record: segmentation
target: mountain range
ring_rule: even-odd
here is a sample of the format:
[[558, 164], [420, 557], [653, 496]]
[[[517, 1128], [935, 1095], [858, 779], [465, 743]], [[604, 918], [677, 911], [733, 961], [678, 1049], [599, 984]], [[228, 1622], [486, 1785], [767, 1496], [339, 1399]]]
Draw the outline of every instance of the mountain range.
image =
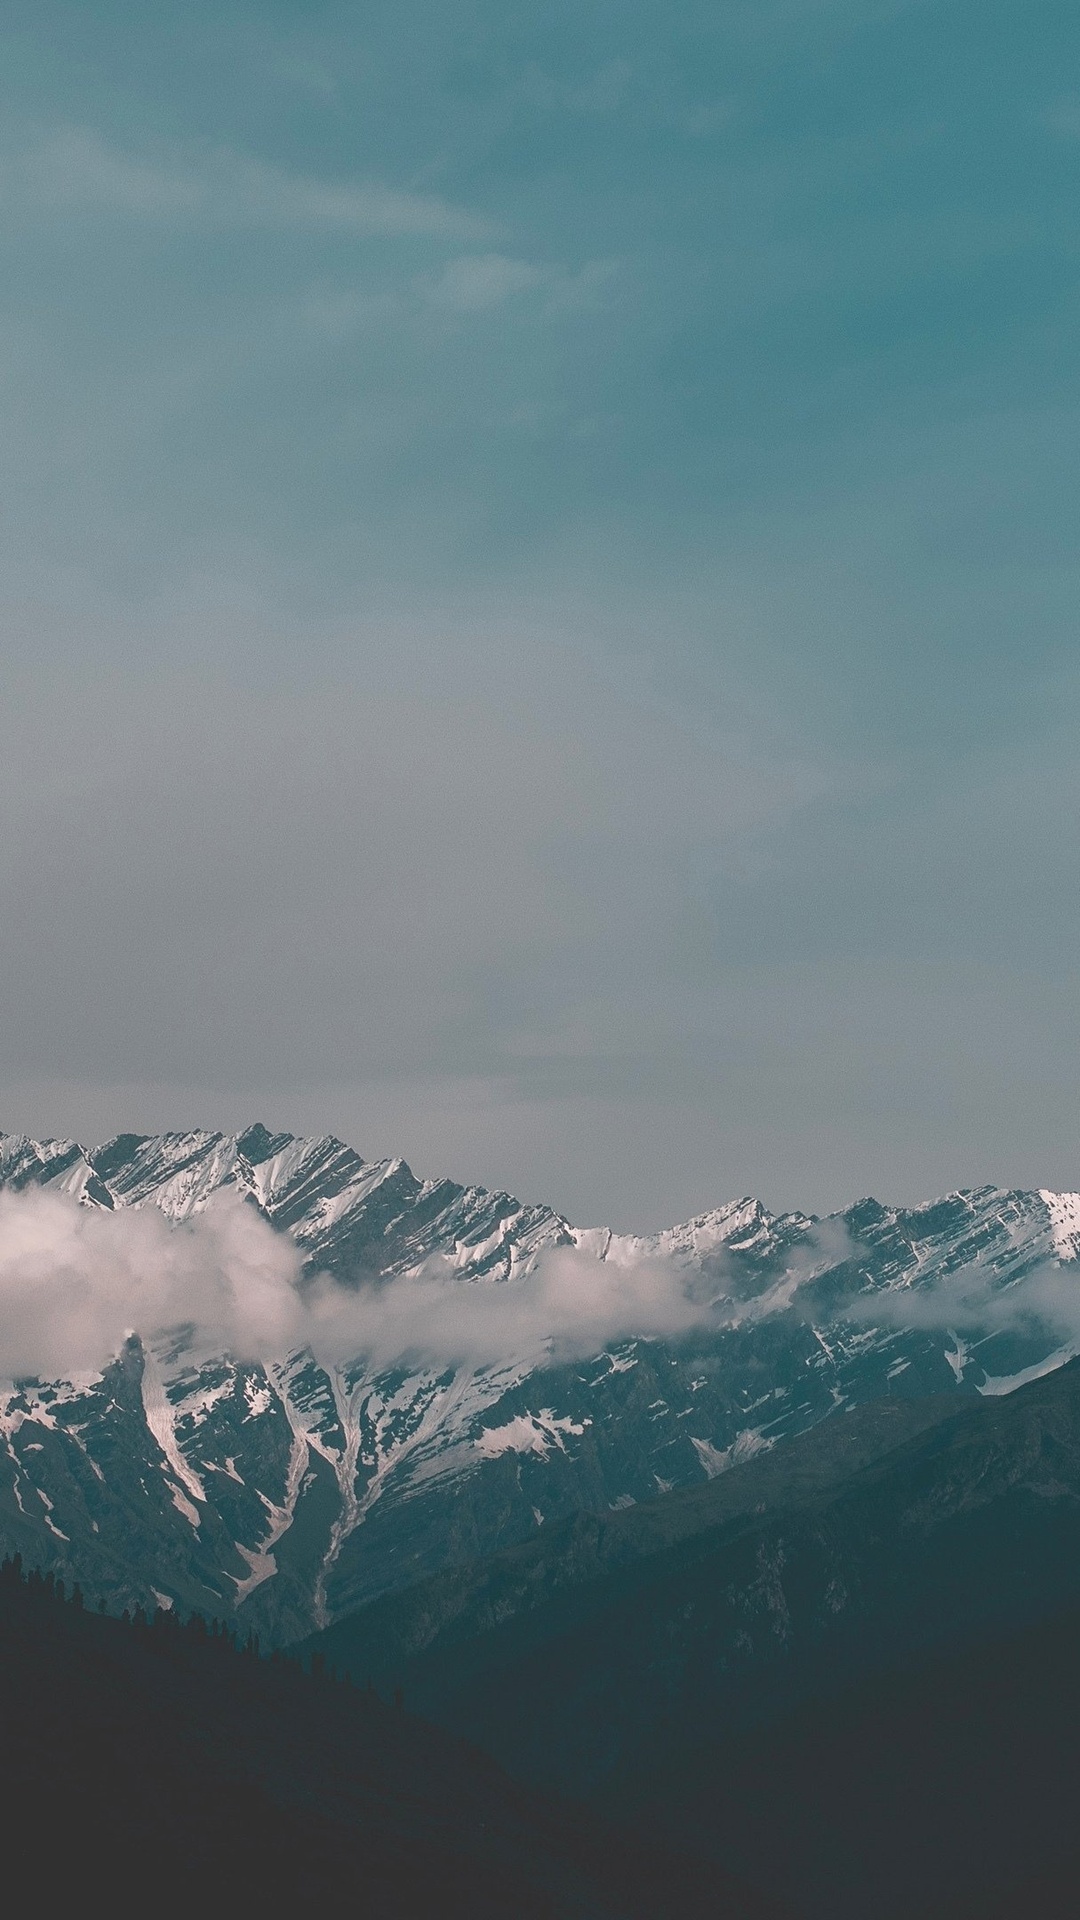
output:
[[[554, 1250], [623, 1271], [654, 1262], [725, 1305], [722, 1315], [666, 1336], [623, 1337], [570, 1357], [529, 1344], [473, 1360], [356, 1355], [332, 1364], [301, 1346], [253, 1362], [195, 1350], [180, 1331], [128, 1342], [96, 1373], [9, 1382], [0, 1392], [0, 1546], [83, 1586], [112, 1607], [165, 1605], [231, 1615], [275, 1642], [291, 1641], [429, 1577], [533, 1542], [585, 1513], [616, 1518], [663, 1495], [709, 1493], [736, 1465], [786, 1449], [795, 1437], [870, 1403], [993, 1399], [1069, 1360], [1074, 1344], [1042, 1318], [1008, 1310], [1027, 1285], [1071, 1270], [1080, 1247], [1080, 1195], [981, 1188], [906, 1210], [867, 1200], [824, 1220], [739, 1199], [653, 1237], [575, 1227], [551, 1208], [446, 1180], [419, 1180], [402, 1160], [366, 1161], [337, 1139], [305, 1140], [254, 1126], [239, 1134], [121, 1135], [100, 1147], [0, 1135], [0, 1187], [60, 1191], [92, 1209], [154, 1208], [182, 1223], [225, 1194], [244, 1201], [297, 1246], [305, 1273], [341, 1290], [385, 1289], [423, 1273], [450, 1290], [529, 1286]], [[967, 1302], [952, 1328], [947, 1313], [957, 1283], [978, 1291], [982, 1315]]]

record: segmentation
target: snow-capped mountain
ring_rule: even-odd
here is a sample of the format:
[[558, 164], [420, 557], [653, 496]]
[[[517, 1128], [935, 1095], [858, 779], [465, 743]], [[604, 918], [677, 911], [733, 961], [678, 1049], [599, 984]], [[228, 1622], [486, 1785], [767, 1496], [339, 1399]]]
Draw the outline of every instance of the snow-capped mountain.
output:
[[[1080, 1196], [978, 1189], [908, 1211], [867, 1201], [827, 1220], [778, 1215], [745, 1198], [651, 1238], [573, 1227], [553, 1210], [450, 1181], [419, 1181], [402, 1160], [366, 1162], [337, 1139], [306, 1140], [254, 1126], [242, 1134], [122, 1135], [98, 1148], [0, 1135], [0, 1187], [49, 1187], [102, 1210], [152, 1206], [180, 1222], [231, 1189], [295, 1242], [310, 1272], [329, 1273], [340, 1286], [418, 1274], [436, 1258], [447, 1283], [489, 1287], [531, 1275], [553, 1247], [626, 1268], [663, 1261], [724, 1296], [723, 1323], [678, 1337], [622, 1340], [582, 1360], [538, 1362], [534, 1348], [473, 1365], [319, 1363], [303, 1348], [258, 1364], [196, 1354], [180, 1340], [127, 1344], [102, 1374], [10, 1383], [0, 1391], [0, 1546], [79, 1580], [91, 1598], [239, 1612], [263, 1632], [285, 1640], [452, 1561], [480, 1557], [575, 1509], [620, 1507], [702, 1479], [844, 1408], [883, 1394], [997, 1393], [1062, 1362], [1075, 1349], [1034, 1321], [994, 1309], [1034, 1276], [1070, 1267], [1080, 1251]], [[980, 1326], [966, 1305], [958, 1332], [925, 1307], [973, 1275], [990, 1305]]]

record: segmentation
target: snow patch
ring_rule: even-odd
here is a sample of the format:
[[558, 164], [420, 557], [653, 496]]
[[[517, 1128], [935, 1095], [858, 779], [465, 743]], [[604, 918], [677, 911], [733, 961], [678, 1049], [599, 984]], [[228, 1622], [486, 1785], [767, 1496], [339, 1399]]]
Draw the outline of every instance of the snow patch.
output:
[[542, 1409], [536, 1414], [517, 1415], [500, 1427], [487, 1429], [474, 1439], [473, 1448], [485, 1458], [493, 1458], [507, 1452], [526, 1454], [534, 1453], [545, 1458], [554, 1446], [566, 1452], [564, 1435], [581, 1436], [592, 1420], [576, 1423], [570, 1417], [558, 1418], [551, 1409]]
[[275, 1576], [278, 1570], [276, 1560], [272, 1553], [261, 1550], [252, 1550], [236, 1541], [235, 1549], [248, 1565], [249, 1572], [245, 1579], [230, 1575], [236, 1586], [235, 1604], [239, 1605], [252, 1592], [267, 1580]]
[[609, 1354], [602, 1356], [609, 1361], [609, 1373], [616, 1374], [626, 1372], [636, 1367], [640, 1362], [634, 1354]]
[[[169, 1398], [155, 1358], [148, 1349], [144, 1354], [142, 1381], [142, 1399], [147, 1426], [155, 1438], [175, 1477], [194, 1498], [205, 1504], [206, 1496], [203, 1484], [182, 1453], [175, 1432], [176, 1410]], [[197, 1531], [201, 1523], [201, 1517], [191, 1501], [174, 1481], [168, 1482], [173, 1505]]]
[[260, 1382], [256, 1376], [249, 1375], [244, 1380], [244, 1396], [249, 1410], [245, 1417], [245, 1423], [264, 1414], [270, 1406], [273, 1398], [271, 1390], [265, 1382]]
[[945, 1349], [944, 1357], [953, 1373], [958, 1385], [962, 1382], [964, 1370], [970, 1355], [970, 1348], [968, 1343], [953, 1332], [954, 1349]]
[[167, 1482], [173, 1505], [180, 1514], [187, 1520], [194, 1530], [198, 1530], [201, 1523], [201, 1517], [198, 1511], [189, 1499], [173, 1484]]
[[1079, 1349], [1073, 1343], [1055, 1351], [1039, 1362], [1008, 1376], [988, 1376], [977, 1389], [982, 1396], [996, 1397], [1008, 1394], [1031, 1381], [1039, 1379], [1053, 1372], [1077, 1356]]
[[729, 1469], [771, 1449], [775, 1441], [765, 1436], [762, 1428], [748, 1428], [740, 1431], [728, 1448], [719, 1449], [709, 1441], [690, 1436], [701, 1465], [710, 1479]]
[[1046, 1190], [1039, 1190], [1039, 1197], [1047, 1208], [1053, 1245], [1058, 1258], [1071, 1261], [1080, 1256], [1080, 1193], [1056, 1193]]

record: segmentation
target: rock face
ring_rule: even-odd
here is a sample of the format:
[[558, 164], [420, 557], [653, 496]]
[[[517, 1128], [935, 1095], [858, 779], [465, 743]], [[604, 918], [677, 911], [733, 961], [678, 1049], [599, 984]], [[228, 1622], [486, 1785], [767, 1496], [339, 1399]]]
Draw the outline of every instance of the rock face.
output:
[[447, 1285], [491, 1286], [532, 1274], [548, 1249], [563, 1247], [628, 1269], [644, 1259], [671, 1263], [728, 1304], [725, 1323], [674, 1340], [632, 1339], [567, 1364], [539, 1363], [533, 1350], [475, 1366], [319, 1364], [304, 1350], [259, 1365], [196, 1355], [175, 1339], [146, 1348], [133, 1339], [99, 1377], [10, 1383], [0, 1390], [0, 1544], [118, 1604], [164, 1602], [239, 1617], [264, 1634], [287, 1640], [450, 1563], [482, 1557], [576, 1511], [615, 1509], [705, 1480], [838, 1411], [881, 1396], [1000, 1392], [1067, 1359], [1073, 1350], [1034, 1328], [1019, 1334], [997, 1313], [959, 1336], [926, 1324], [920, 1305], [953, 1276], [974, 1273], [992, 1301], [1044, 1268], [1073, 1264], [1080, 1244], [1080, 1197], [981, 1189], [906, 1212], [867, 1201], [823, 1222], [741, 1199], [650, 1239], [575, 1228], [550, 1209], [448, 1181], [420, 1181], [402, 1160], [366, 1162], [337, 1139], [305, 1140], [253, 1126], [242, 1134], [122, 1135], [98, 1148], [0, 1135], [0, 1186], [51, 1186], [97, 1208], [152, 1206], [181, 1221], [230, 1189], [294, 1239], [307, 1267], [343, 1287], [413, 1275], [437, 1262]]

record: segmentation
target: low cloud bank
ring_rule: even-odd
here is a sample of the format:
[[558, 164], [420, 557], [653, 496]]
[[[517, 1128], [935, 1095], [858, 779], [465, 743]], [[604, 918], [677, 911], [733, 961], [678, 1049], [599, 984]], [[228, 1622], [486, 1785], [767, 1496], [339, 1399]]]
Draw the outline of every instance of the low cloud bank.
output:
[[324, 1279], [311, 1291], [306, 1339], [319, 1357], [343, 1359], [363, 1352], [381, 1366], [412, 1355], [482, 1365], [533, 1355], [567, 1360], [595, 1354], [609, 1343], [634, 1336], [676, 1336], [716, 1321], [711, 1299], [695, 1297], [696, 1274], [674, 1263], [648, 1259], [627, 1268], [607, 1263], [573, 1248], [554, 1247], [542, 1253], [530, 1273], [496, 1284], [459, 1281], [447, 1264], [434, 1260], [417, 1274], [367, 1286], [352, 1295]]
[[200, 1340], [251, 1357], [295, 1344], [303, 1325], [303, 1305], [296, 1288], [300, 1267], [297, 1249], [244, 1204], [214, 1206], [183, 1225], [172, 1224], [154, 1207], [111, 1212], [85, 1207], [69, 1197], [40, 1190], [0, 1193], [0, 1375], [51, 1377], [103, 1367], [133, 1331], [148, 1336], [168, 1328], [191, 1325]]
[[[481, 1366], [589, 1357], [615, 1342], [637, 1336], [667, 1337], [736, 1326], [797, 1305], [802, 1285], [851, 1254], [849, 1242], [823, 1229], [794, 1251], [785, 1274], [760, 1296], [740, 1299], [727, 1290], [733, 1276], [719, 1264], [707, 1275], [678, 1261], [647, 1257], [623, 1266], [570, 1247], [550, 1247], [528, 1273], [498, 1284], [462, 1281], [447, 1261], [432, 1260], [417, 1274], [345, 1287], [326, 1276], [306, 1279], [297, 1246], [236, 1196], [224, 1195], [183, 1224], [168, 1221], [154, 1206], [110, 1212], [83, 1206], [65, 1194], [33, 1189], [0, 1193], [0, 1378], [62, 1377], [103, 1368], [133, 1332], [149, 1340], [176, 1330], [196, 1352], [228, 1352], [240, 1359], [269, 1359], [308, 1346], [324, 1364], [366, 1358], [377, 1368], [404, 1362]], [[1003, 1330], [1080, 1345], [1080, 1281], [1074, 1271], [1046, 1261], [1021, 1281], [996, 1289], [986, 1267], [967, 1267], [926, 1288], [859, 1294], [835, 1308], [857, 1323], [986, 1335]]]
[[994, 1288], [992, 1274], [985, 1267], [969, 1266], [946, 1275], [930, 1287], [858, 1296], [845, 1308], [850, 1317], [867, 1324], [985, 1335], [1004, 1331], [1032, 1337], [1046, 1336], [1063, 1342], [1080, 1340], [1080, 1280], [1075, 1267], [1064, 1267], [1047, 1260], [1022, 1279]]
[[526, 1276], [498, 1284], [461, 1282], [446, 1263], [433, 1261], [420, 1274], [344, 1288], [325, 1276], [304, 1283], [296, 1246], [240, 1200], [225, 1196], [185, 1223], [171, 1223], [154, 1206], [110, 1212], [89, 1208], [64, 1195], [36, 1189], [0, 1195], [0, 1377], [59, 1377], [103, 1368], [132, 1332], [150, 1340], [172, 1329], [186, 1329], [193, 1346], [259, 1360], [308, 1345], [325, 1362], [367, 1356], [380, 1367], [408, 1359], [482, 1365], [548, 1353], [563, 1360], [595, 1353], [612, 1341], [637, 1335], [676, 1336], [716, 1320], [715, 1280], [702, 1296], [700, 1276], [674, 1263], [648, 1259], [627, 1268], [606, 1263], [572, 1248], [552, 1248]]

